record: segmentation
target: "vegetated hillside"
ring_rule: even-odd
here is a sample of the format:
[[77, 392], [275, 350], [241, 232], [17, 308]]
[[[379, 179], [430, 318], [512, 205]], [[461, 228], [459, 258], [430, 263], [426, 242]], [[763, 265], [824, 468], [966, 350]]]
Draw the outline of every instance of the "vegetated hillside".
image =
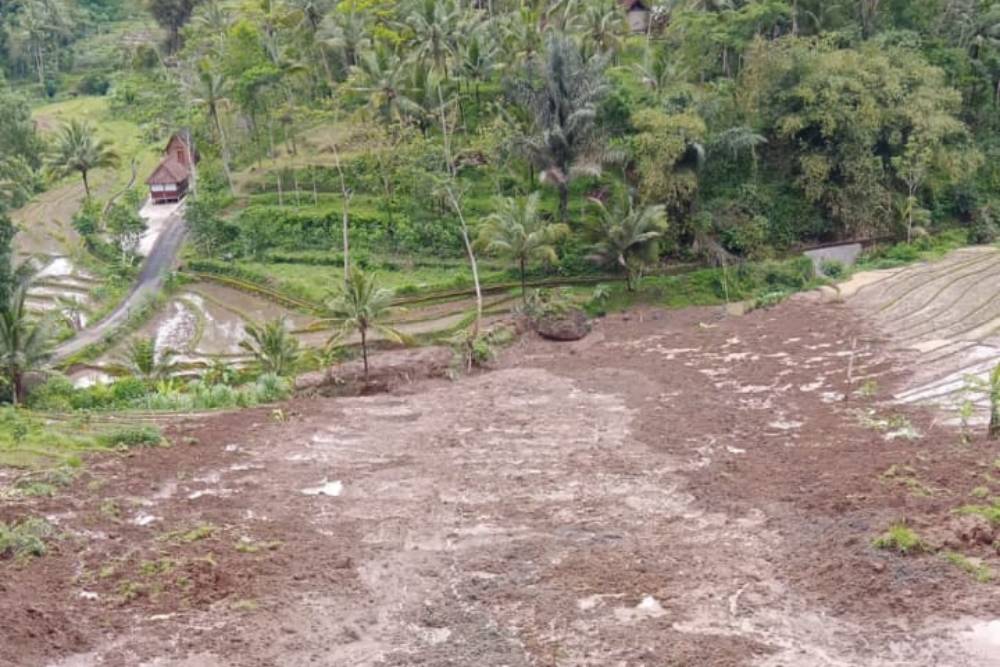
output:
[[[977, 241], [995, 235], [994, 209], [997, 54], [994, 3], [933, 0], [906, 2], [677, 1], [653, 6], [646, 33], [630, 33], [624, 7], [611, 2], [494, 3], [289, 0], [238, 3], [203, 0], [149, 0], [144, 8], [114, 0], [25, 0], [0, 9], [0, 60], [9, 82], [5, 102], [106, 93], [115, 116], [139, 123], [149, 138], [163, 139], [178, 126], [191, 127], [204, 158], [193, 224], [195, 245], [202, 254], [310, 265], [335, 263], [345, 195], [357, 259], [383, 254], [462, 255], [455, 204], [473, 224], [496, 208], [496, 196], [523, 196], [541, 189], [544, 215], [569, 220], [573, 232], [558, 242], [563, 271], [587, 271], [595, 215], [586, 198], [598, 197], [610, 208], [664, 206], [667, 224], [656, 248], [634, 253], [636, 262], [662, 256], [765, 257], [799, 242], [906, 235], [958, 223], [970, 229]], [[22, 125], [4, 133], [4, 172], [27, 179], [42, 166]], [[447, 197], [443, 127], [447, 129], [460, 202]]]

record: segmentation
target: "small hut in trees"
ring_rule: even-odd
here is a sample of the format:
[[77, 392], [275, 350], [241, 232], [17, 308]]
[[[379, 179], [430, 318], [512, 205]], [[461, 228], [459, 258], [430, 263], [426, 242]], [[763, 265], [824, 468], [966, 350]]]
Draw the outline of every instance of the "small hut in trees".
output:
[[150, 189], [150, 193], [153, 203], [179, 202], [187, 193], [193, 176], [194, 166], [198, 159], [197, 152], [190, 146], [188, 133], [179, 132], [172, 135], [165, 150], [165, 155], [163, 159], [146, 182]]
[[650, 17], [650, 10], [648, 5], [641, 0], [619, 0], [626, 13], [626, 19], [630, 30], [634, 33], [643, 33], [648, 29]]

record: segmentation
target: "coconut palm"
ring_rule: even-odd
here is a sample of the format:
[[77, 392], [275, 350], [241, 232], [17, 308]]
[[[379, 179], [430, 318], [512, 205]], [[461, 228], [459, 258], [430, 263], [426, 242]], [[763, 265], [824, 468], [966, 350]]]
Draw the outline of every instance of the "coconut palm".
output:
[[623, 13], [617, 5], [609, 8], [596, 5], [592, 5], [586, 9], [583, 15], [584, 32], [586, 36], [586, 43], [597, 52], [616, 53], [622, 48], [622, 36], [625, 32]]
[[202, 108], [208, 117], [211, 127], [218, 137], [222, 154], [222, 164], [231, 193], [235, 190], [230, 168], [229, 148], [225, 131], [220, 115], [220, 110], [229, 106], [230, 102], [228, 98], [230, 87], [227, 77], [214, 66], [212, 62], [204, 58], [197, 66], [197, 78], [190, 86], [190, 91], [193, 97], [192, 102], [195, 106]]
[[81, 175], [87, 197], [91, 194], [87, 173], [95, 169], [118, 166], [119, 157], [107, 140], [97, 138], [92, 127], [84, 122], [73, 120], [64, 126], [56, 141], [49, 162], [50, 168], [59, 178], [77, 172]]
[[367, 380], [369, 372], [368, 348], [370, 331], [375, 331], [391, 342], [409, 343], [411, 339], [405, 334], [386, 324], [385, 320], [396, 310], [392, 305], [393, 291], [378, 286], [376, 275], [366, 273], [359, 268], [354, 267], [350, 271], [343, 290], [326, 303], [327, 315], [321, 322], [334, 328], [335, 332], [329, 341], [331, 346], [341, 343], [348, 334], [355, 332], [359, 334], [362, 348], [364, 371]]
[[51, 357], [51, 331], [46, 320], [33, 317], [26, 308], [28, 280], [22, 280], [14, 290], [6, 308], [0, 311], [0, 368], [11, 388], [12, 401], [15, 406], [24, 399], [24, 377], [27, 373], [39, 370]]
[[529, 262], [537, 260], [553, 263], [558, 260], [555, 243], [569, 234], [568, 225], [547, 223], [540, 215], [539, 207], [540, 193], [536, 192], [522, 200], [507, 198], [502, 200], [498, 211], [486, 218], [479, 232], [478, 244], [485, 252], [505, 256], [514, 261], [519, 269], [523, 300], [527, 301], [526, 286], [526, 267]]
[[607, 90], [603, 72], [608, 62], [603, 55], [585, 59], [574, 41], [564, 36], [554, 35], [548, 40], [544, 61], [537, 67], [538, 84], [520, 89], [518, 95], [523, 103], [536, 115], [536, 134], [525, 139], [523, 147], [532, 163], [539, 168], [544, 182], [553, 184], [558, 189], [560, 220], [566, 220], [568, 210], [569, 183], [574, 177], [585, 174], [595, 175], [600, 171], [603, 155], [596, 128], [597, 107]]
[[592, 198], [596, 216], [591, 225], [591, 231], [594, 241], [592, 259], [604, 265], [615, 264], [624, 271], [629, 292], [635, 290], [646, 266], [655, 259], [657, 249], [655, 241], [661, 237], [667, 226], [665, 206], [657, 205], [636, 208], [630, 200], [626, 206], [610, 209], [601, 201]]
[[406, 115], [414, 109], [414, 102], [410, 99], [407, 78], [407, 68], [398, 54], [380, 45], [376, 50], [364, 53], [358, 61], [358, 65], [354, 68], [355, 90], [368, 96], [369, 108], [381, 116], [386, 123], [402, 122]]
[[318, 33], [318, 38], [326, 48], [338, 54], [344, 67], [348, 68], [356, 66], [359, 61], [359, 56], [370, 44], [366, 19], [363, 13], [355, 12], [343, 12], [337, 11], [329, 15], [323, 20]]
[[277, 375], [288, 375], [293, 371], [300, 356], [299, 341], [292, 336], [287, 327], [285, 317], [280, 317], [262, 324], [246, 323], [245, 328], [246, 337], [239, 343], [240, 347], [253, 356], [262, 373], [273, 373]]
[[168, 348], [157, 351], [156, 338], [152, 336], [133, 338], [128, 344], [119, 362], [120, 369], [144, 381], [151, 383], [169, 379], [178, 370], [178, 365], [174, 360], [176, 354], [174, 350]]
[[460, 54], [459, 67], [462, 76], [468, 84], [474, 82], [475, 98], [478, 105], [480, 98], [480, 87], [481, 83], [490, 79], [496, 66], [497, 51], [491, 40], [475, 33], [464, 43]]
[[412, 32], [413, 56], [420, 62], [430, 62], [435, 71], [447, 80], [449, 75], [449, 60], [455, 54], [460, 14], [452, 0], [423, 0], [407, 18], [404, 26]]

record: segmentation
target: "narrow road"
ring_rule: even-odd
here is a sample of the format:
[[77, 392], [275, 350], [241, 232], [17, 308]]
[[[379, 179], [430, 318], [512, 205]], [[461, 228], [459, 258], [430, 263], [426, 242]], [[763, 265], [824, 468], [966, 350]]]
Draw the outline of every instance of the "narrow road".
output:
[[183, 215], [183, 207], [179, 207], [164, 224], [164, 231], [160, 234], [144, 262], [138, 279], [128, 295], [110, 314], [92, 326], [78, 333], [76, 337], [56, 347], [54, 351], [54, 359], [58, 361], [66, 358], [101, 340], [107, 335], [126, 323], [132, 312], [141, 307], [161, 289], [182, 245], [186, 231]]

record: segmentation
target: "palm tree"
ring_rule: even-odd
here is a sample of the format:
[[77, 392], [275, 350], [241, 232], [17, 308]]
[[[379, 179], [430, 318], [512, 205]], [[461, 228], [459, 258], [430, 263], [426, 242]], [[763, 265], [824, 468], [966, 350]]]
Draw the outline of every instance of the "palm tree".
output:
[[51, 332], [46, 320], [33, 318], [27, 310], [26, 303], [29, 280], [22, 280], [15, 289], [6, 308], [0, 311], [0, 367], [11, 387], [12, 403], [17, 406], [24, 398], [24, 386], [23, 381], [25, 374], [40, 369], [51, 357]]
[[409, 91], [406, 81], [406, 67], [398, 54], [381, 46], [375, 50], [363, 54], [354, 70], [354, 75], [357, 83], [355, 90], [366, 94], [369, 99], [369, 108], [379, 114], [386, 123], [402, 122], [405, 116], [413, 110], [415, 105], [408, 95]]
[[75, 172], [80, 173], [85, 187], [86, 195], [89, 199], [91, 193], [87, 174], [94, 169], [117, 166], [120, 158], [107, 140], [97, 138], [92, 127], [84, 122], [73, 120], [62, 127], [61, 135], [57, 138], [49, 163], [52, 170], [60, 178]]
[[222, 154], [222, 161], [223, 167], [231, 193], [235, 191], [230, 166], [230, 159], [227, 139], [220, 115], [220, 109], [228, 106], [230, 102], [227, 96], [230, 88], [226, 75], [221, 72], [207, 59], [203, 59], [197, 66], [197, 80], [191, 87], [194, 97], [192, 101], [195, 106], [203, 108], [219, 140]]
[[627, 207], [610, 210], [600, 200], [592, 199], [597, 218], [592, 224], [592, 234], [595, 240], [592, 259], [602, 264], [615, 264], [625, 272], [628, 291], [635, 290], [646, 266], [655, 259], [657, 249], [655, 241], [661, 237], [667, 226], [666, 211], [663, 204], [636, 208], [630, 200]]
[[518, 93], [525, 105], [535, 114], [537, 130], [535, 135], [526, 139], [523, 146], [530, 160], [540, 169], [543, 182], [553, 183], [558, 191], [560, 220], [566, 220], [568, 210], [569, 183], [576, 175], [599, 173], [603, 156], [596, 131], [597, 106], [607, 90], [603, 72], [607, 63], [604, 55], [584, 59], [579, 48], [572, 39], [554, 34], [548, 41], [545, 60], [536, 68], [539, 84], [523, 88]]
[[169, 348], [157, 351], [155, 336], [133, 338], [127, 345], [120, 362], [121, 369], [142, 380], [150, 383], [169, 379], [177, 370], [178, 364], [174, 362], [175, 351]]
[[319, 30], [318, 39], [328, 48], [339, 54], [343, 67], [347, 69], [358, 65], [359, 55], [371, 44], [368, 35], [368, 28], [364, 14], [357, 12], [344, 12], [336, 11], [325, 18]]
[[331, 346], [338, 344], [348, 334], [355, 331], [360, 335], [363, 357], [364, 372], [367, 380], [369, 372], [368, 349], [369, 330], [374, 330], [390, 341], [400, 343], [409, 343], [410, 339], [407, 335], [388, 325], [383, 322], [396, 310], [392, 305], [393, 291], [379, 287], [375, 275], [366, 273], [361, 269], [354, 267], [350, 271], [342, 292], [329, 300], [327, 304], [327, 317], [320, 321], [337, 329], [329, 341]]
[[475, 82], [475, 99], [478, 105], [480, 99], [480, 87], [481, 83], [490, 79], [496, 66], [496, 49], [491, 40], [482, 38], [478, 33], [474, 33], [464, 44], [461, 53], [461, 58], [459, 62], [459, 68], [463, 78], [468, 82]]
[[456, 50], [459, 14], [451, 0], [425, 0], [408, 16], [405, 26], [412, 32], [414, 49], [413, 55], [420, 62], [430, 61], [434, 69], [447, 80], [449, 75], [448, 62]]
[[292, 372], [300, 356], [299, 341], [292, 336], [288, 330], [285, 316], [268, 321], [262, 325], [250, 323], [245, 324], [246, 338], [239, 343], [240, 347], [252, 355], [263, 373], [273, 373], [277, 375], [287, 375]]
[[485, 252], [507, 256], [517, 263], [520, 273], [520, 279], [522, 290], [522, 298], [526, 303], [526, 266], [529, 261], [538, 260], [553, 263], [559, 259], [554, 243], [569, 234], [568, 225], [547, 223], [541, 216], [539, 210], [540, 193], [536, 192], [521, 201], [514, 198], [505, 198], [500, 205], [500, 210], [486, 218], [479, 232], [478, 244]]
[[625, 32], [624, 21], [624, 15], [619, 6], [614, 5], [609, 8], [593, 5], [586, 10], [583, 15], [584, 29], [586, 37], [586, 43], [597, 52], [608, 53], [617, 53], [622, 45], [622, 36]]

